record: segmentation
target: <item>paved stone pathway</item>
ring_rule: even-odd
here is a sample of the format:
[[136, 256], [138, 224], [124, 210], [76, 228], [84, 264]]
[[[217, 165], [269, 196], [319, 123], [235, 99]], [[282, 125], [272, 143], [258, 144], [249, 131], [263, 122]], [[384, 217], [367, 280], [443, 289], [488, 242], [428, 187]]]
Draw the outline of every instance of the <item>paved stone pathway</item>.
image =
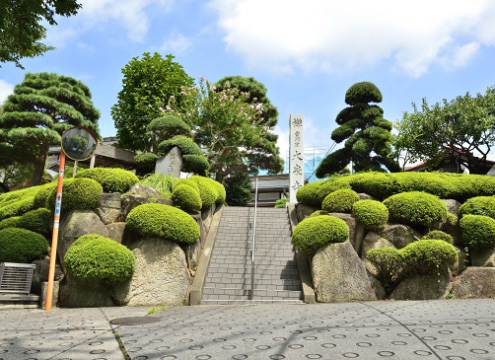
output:
[[41, 310], [0, 310], [0, 322], [4, 330], [0, 334], [0, 359], [125, 359], [111, 330], [118, 332], [131, 359], [135, 360], [156, 359], [192, 359], [196, 360], [249, 359], [384, 359], [409, 360], [419, 359], [466, 360], [495, 360], [495, 299], [479, 299], [475, 300], [413, 301], [301, 305], [276, 304], [247, 306], [212, 306], [176, 307], [145, 317], [156, 322], [142, 325], [109, 325], [109, 321], [122, 322], [121, 318], [143, 319], [148, 308], [56, 309], [48, 313]]

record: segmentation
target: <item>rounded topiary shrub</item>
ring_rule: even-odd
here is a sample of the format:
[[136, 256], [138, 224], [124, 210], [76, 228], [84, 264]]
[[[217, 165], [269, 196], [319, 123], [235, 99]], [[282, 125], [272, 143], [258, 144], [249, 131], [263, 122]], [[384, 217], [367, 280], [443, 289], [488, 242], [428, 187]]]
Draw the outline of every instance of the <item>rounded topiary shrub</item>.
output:
[[359, 195], [355, 191], [348, 189], [344, 189], [340, 190], [337, 190], [333, 192], [326, 196], [322, 203], [322, 209], [328, 212], [350, 213], [352, 209], [353, 204], [359, 200]]
[[386, 206], [382, 203], [378, 201], [374, 200], [361, 200], [354, 203], [352, 208], [352, 212], [363, 225], [364, 225], [365, 229], [370, 230], [378, 229], [382, 227], [388, 223], [389, 212]]
[[212, 179], [211, 183], [215, 189], [218, 195], [216, 199], [216, 203], [223, 204], [226, 202], [226, 192], [225, 188], [220, 182], [213, 180]]
[[421, 240], [410, 244], [400, 250], [401, 255], [405, 264], [407, 276], [412, 276], [424, 274], [437, 274], [440, 270], [453, 264], [457, 261], [458, 257], [456, 250], [452, 245], [442, 240]]
[[183, 155], [183, 166], [182, 171], [185, 172], [192, 173], [204, 176], [208, 174], [209, 163], [207, 159], [204, 155]]
[[296, 198], [298, 202], [307, 205], [321, 207], [321, 202], [319, 199], [318, 193], [322, 182], [314, 182], [305, 185], [298, 190], [296, 194]]
[[0, 222], [0, 231], [1, 229], [10, 228], [15, 228], [19, 227], [17, 225], [21, 217], [19, 216], [15, 216], [13, 217], [7, 218], [1, 221]]
[[389, 215], [391, 220], [399, 223], [419, 228], [428, 228], [446, 220], [447, 216], [447, 209], [445, 203], [439, 198], [437, 196], [422, 192], [406, 192], [390, 196], [382, 202], [389, 209]]
[[171, 139], [165, 140], [161, 142], [158, 146], [159, 151], [164, 154], [168, 153], [173, 147], [177, 146], [181, 151], [182, 156], [187, 155], [195, 155], [204, 156], [203, 152], [199, 146], [190, 138], [185, 136], [176, 136]]
[[156, 138], [161, 139], [166, 139], [171, 138], [178, 135], [182, 135], [188, 137], [192, 136], [191, 129], [180, 117], [173, 115], [165, 115], [165, 116], [157, 118], [151, 121], [147, 127], [147, 131], [152, 133]]
[[308, 217], [302, 221], [295, 227], [292, 238], [292, 242], [299, 251], [309, 257], [313, 256], [318, 249], [330, 243], [345, 242], [349, 237], [349, 228], [345, 221], [333, 216], [322, 215], [322, 216]]
[[198, 192], [192, 187], [185, 185], [180, 185], [174, 187], [172, 194], [172, 199], [174, 206], [175, 206], [185, 211], [198, 211], [201, 209], [202, 205], [201, 199]]
[[57, 188], [57, 183], [56, 181], [41, 186], [34, 197], [34, 208], [45, 208], [47, 204], [47, 200], [52, 192], [54, 188]]
[[374, 84], [370, 82], [358, 82], [353, 85], [346, 91], [345, 98], [345, 102], [350, 105], [354, 105], [360, 103], [376, 102], [378, 103], [382, 101], [382, 95], [378, 88]]
[[216, 202], [219, 197], [219, 195], [214, 185], [212, 184], [213, 180], [205, 177], [197, 176], [193, 176], [189, 178], [189, 179], [197, 184], [202, 202], [202, 209], [207, 209], [211, 207]]
[[491, 247], [495, 246], [495, 220], [488, 216], [476, 215], [464, 215], [459, 222], [461, 229], [464, 242], [470, 246], [479, 248], [486, 247]]
[[27, 212], [20, 217], [17, 223], [17, 227], [26, 229], [41, 234], [46, 235], [50, 235], [50, 224], [53, 220], [53, 216], [52, 212], [45, 208], [41, 208]]
[[91, 169], [86, 169], [81, 171], [76, 174], [76, 178], [87, 178], [95, 180], [103, 187], [103, 191], [107, 193], [116, 192], [125, 193], [135, 184], [139, 181], [138, 177], [130, 171], [116, 168], [93, 168]]
[[346, 177], [341, 179], [335, 180], [328, 180], [320, 184], [317, 191], [317, 206], [321, 206], [322, 203], [327, 196], [337, 190], [350, 189], [351, 189], [351, 186], [347, 183], [349, 182], [345, 181]]
[[185, 185], [189, 186], [193, 188], [199, 193], [199, 188], [196, 182], [192, 180], [188, 179], [180, 179], [174, 184], [174, 188], [180, 185]]
[[[62, 212], [63, 212], [75, 209], [93, 209], [97, 207], [99, 202], [99, 197], [103, 190], [101, 185], [94, 180], [85, 178], [74, 178], [64, 181], [62, 196]], [[47, 209], [55, 209], [57, 188], [54, 188], [47, 201]]]
[[14, 201], [8, 203], [7, 205], [0, 207], [0, 220], [12, 217], [21, 215], [33, 209], [34, 209], [34, 195], [27, 195], [24, 197], [22, 197]]
[[110, 286], [119, 284], [131, 278], [135, 268], [135, 258], [133, 253], [126, 247], [112, 240], [96, 234], [89, 234], [79, 237], [68, 249], [64, 258], [64, 264], [68, 272], [76, 279], [83, 280], [90, 284], [95, 283], [105, 284]]
[[36, 259], [40, 259], [48, 250], [48, 243], [44, 236], [34, 232], [25, 229], [15, 228], [7, 228], [0, 231], [0, 262], [6, 262], [29, 263]]
[[390, 292], [403, 278], [403, 274], [404, 266], [402, 257], [400, 253], [396, 248], [390, 247], [384, 247], [380, 248], [376, 248], [369, 251], [366, 254], [367, 259], [374, 265], [377, 271], [377, 277], [384, 287], [387, 292]]
[[422, 238], [422, 240], [441, 240], [445, 241], [450, 244], [453, 244], [454, 241], [452, 236], [449, 234], [439, 230], [435, 230], [431, 231]]
[[179, 243], [193, 243], [198, 240], [200, 233], [199, 226], [193, 218], [185, 212], [172, 206], [160, 204], [144, 204], [135, 208], [128, 214], [126, 222], [126, 228], [144, 237], [159, 237]]
[[311, 213], [309, 217], [313, 217], [326, 215], [330, 214], [327, 211], [323, 210], [318, 210]]
[[459, 216], [461, 217], [466, 214], [488, 216], [495, 220], [495, 196], [479, 196], [467, 200], [459, 209]]

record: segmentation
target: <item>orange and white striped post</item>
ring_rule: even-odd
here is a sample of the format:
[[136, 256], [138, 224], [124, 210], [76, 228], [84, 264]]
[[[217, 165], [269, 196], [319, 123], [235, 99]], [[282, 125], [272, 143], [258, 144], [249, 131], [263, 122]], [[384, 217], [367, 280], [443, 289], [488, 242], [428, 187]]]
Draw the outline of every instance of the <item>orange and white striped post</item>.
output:
[[46, 302], [46, 311], [51, 310], [52, 304], [54, 281], [56, 261], [58, 241], [59, 226], [61, 209], [62, 193], [64, 176], [65, 160], [65, 153], [61, 148], [60, 157], [58, 184], [57, 189], [55, 210], [53, 230], [51, 247], [50, 260], [49, 272], [47, 289]]

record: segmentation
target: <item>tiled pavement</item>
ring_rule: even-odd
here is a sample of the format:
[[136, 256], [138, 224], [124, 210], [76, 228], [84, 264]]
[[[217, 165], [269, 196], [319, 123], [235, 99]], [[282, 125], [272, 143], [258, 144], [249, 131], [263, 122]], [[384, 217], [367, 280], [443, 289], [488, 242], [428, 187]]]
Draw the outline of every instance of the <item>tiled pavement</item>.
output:
[[226, 207], [222, 215], [208, 272], [203, 290], [202, 304], [244, 304], [281, 302], [290, 303], [301, 303], [301, 286], [294, 251], [291, 242], [291, 233], [287, 209], [258, 208], [257, 216], [255, 256], [255, 266], [252, 267], [251, 260], [254, 208], [240, 207]]
[[[411, 301], [300, 305], [275, 304], [246, 306], [212, 306], [174, 307], [153, 315], [146, 315], [148, 308], [55, 309], [50, 312], [39, 310], [0, 310], [0, 359], [11, 360], [40, 359], [125, 359], [142, 360], [175, 359], [180, 360], [273, 359], [359, 359], [374, 360], [381, 359], [404, 360], [426, 359], [457, 360], [495, 360], [495, 299], [474, 299], [467, 300]], [[122, 323], [122, 318], [154, 321], [145, 325], [110, 325], [110, 321]], [[118, 333], [128, 354], [127, 359], [120, 351], [113, 332]]]

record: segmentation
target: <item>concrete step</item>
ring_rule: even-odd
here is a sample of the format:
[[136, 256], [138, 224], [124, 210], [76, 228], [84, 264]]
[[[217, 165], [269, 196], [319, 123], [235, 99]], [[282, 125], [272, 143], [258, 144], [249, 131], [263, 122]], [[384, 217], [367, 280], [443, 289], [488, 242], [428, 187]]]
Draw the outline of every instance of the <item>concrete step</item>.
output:
[[248, 300], [244, 299], [242, 300], [201, 300], [201, 304], [206, 305], [251, 305], [274, 304], [282, 304], [280, 303], [291, 305], [304, 305], [304, 302], [301, 300], [279, 300], [281, 299], [273, 300], [266, 300], [268, 299], [260, 300]]
[[[252, 270], [251, 265], [245, 266], [234, 264], [210, 264], [210, 268], [207, 275], [216, 274], [225, 274], [226, 279], [227, 278], [234, 274], [238, 274], [247, 273], [251, 274]], [[280, 277], [292, 275], [299, 275], [298, 269], [295, 267], [268, 267], [260, 268], [255, 265], [254, 270], [254, 274], [260, 274], [266, 276], [272, 276], [276, 275]]]
[[[210, 261], [210, 267], [214, 269], [221, 267], [238, 268], [251, 271], [252, 264], [251, 266], [250, 260], [244, 259], [245, 261], [241, 262], [235, 261], [231, 261], [231, 259], [222, 258], [218, 258]], [[275, 263], [264, 263], [256, 262], [255, 267], [255, 271], [264, 271], [270, 269], [280, 270], [283, 269], [293, 269], [298, 270], [297, 265], [295, 261], [290, 261], [285, 260]]]
[[[274, 282], [268, 279], [266, 279], [267, 284], [260, 280], [255, 280], [254, 285], [256, 289], [261, 290], [286, 291], [301, 291], [301, 285], [299, 280], [279, 280], [278, 282]], [[232, 281], [239, 280], [238, 282], [226, 282], [218, 283], [210, 282], [206, 281], [203, 291], [204, 294], [215, 294], [213, 293], [221, 294], [215, 291], [215, 289], [235, 288], [240, 289], [250, 289], [252, 286], [251, 279], [231, 279]], [[204, 291], [208, 289], [207, 293]]]
[[301, 291], [275, 290], [255, 289], [253, 294], [251, 297], [251, 290], [235, 288], [221, 288], [215, 289], [215, 294], [206, 294], [205, 291], [210, 291], [210, 288], [203, 288], [203, 298], [206, 300], [231, 300], [248, 299], [250, 298], [260, 300], [265, 299], [269, 300], [280, 299], [288, 300], [301, 298]]

